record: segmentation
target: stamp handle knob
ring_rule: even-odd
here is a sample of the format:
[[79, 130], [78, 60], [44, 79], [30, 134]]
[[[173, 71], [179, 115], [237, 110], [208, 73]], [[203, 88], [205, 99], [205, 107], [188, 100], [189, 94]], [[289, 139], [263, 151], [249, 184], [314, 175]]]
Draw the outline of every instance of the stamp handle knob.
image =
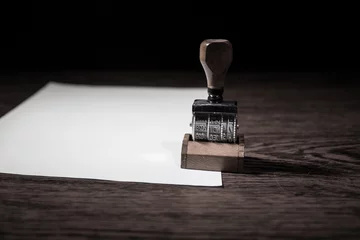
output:
[[202, 42], [200, 46], [200, 61], [205, 72], [207, 80], [208, 93], [209, 95], [208, 100], [212, 102], [221, 102], [224, 89], [225, 80], [228, 69], [231, 65], [233, 52], [232, 45], [228, 40], [224, 39], [207, 39]]

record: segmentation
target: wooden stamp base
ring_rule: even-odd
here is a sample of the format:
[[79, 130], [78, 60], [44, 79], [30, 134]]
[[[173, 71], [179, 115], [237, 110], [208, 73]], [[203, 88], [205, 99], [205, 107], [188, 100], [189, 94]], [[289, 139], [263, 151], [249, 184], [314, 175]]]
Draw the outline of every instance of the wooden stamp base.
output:
[[191, 134], [185, 134], [183, 141], [182, 147], [181, 158], [181, 168], [188, 169], [205, 170], [227, 172], [243, 172], [244, 148], [244, 135], [239, 136], [237, 143], [232, 144], [228, 143], [224, 143], [204, 142], [193, 141]]

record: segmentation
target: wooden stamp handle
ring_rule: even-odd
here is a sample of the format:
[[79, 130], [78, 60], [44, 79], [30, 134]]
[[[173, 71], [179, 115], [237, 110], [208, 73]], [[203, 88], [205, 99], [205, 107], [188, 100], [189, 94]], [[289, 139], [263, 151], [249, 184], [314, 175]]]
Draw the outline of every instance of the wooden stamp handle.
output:
[[222, 39], [207, 39], [202, 42], [200, 46], [200, 61], [204, 69], [207, 80], [208, 91], [209, 95], [209, 100], [214, 101], [222, 101], [222, 96], [224, 87], [225, 79], [229, 67], [230, 67], [232, 60], [232, 44], [228, 40]]

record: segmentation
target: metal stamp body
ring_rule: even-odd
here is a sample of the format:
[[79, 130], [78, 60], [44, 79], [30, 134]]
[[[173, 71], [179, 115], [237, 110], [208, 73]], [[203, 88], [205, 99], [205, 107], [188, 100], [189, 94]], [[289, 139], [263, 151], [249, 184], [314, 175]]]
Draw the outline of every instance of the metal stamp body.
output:
[[211, 103], [207, 100], [195, 100], [193, 104], [192, 110], [193, 114], [192, 125], [193, 130], [192, 132], [194, 141], [207, 141], [214, 142], [235, 143], [237, 135], [237, 101], [226, 101], [219, 103]]

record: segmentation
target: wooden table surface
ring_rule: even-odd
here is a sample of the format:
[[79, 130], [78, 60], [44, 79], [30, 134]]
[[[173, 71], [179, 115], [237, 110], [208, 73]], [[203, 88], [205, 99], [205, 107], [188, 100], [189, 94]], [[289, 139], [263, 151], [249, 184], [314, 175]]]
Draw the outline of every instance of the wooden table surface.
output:
[[[359, 86], [349, 82], [333, 81], [334, 76], [317, 73], [308, 74], [300, 73], [229, 74], [225, 97], [238, 100], [240, 120], [240, 129], [245, 135], [246, 147], [245, 174], [222, 174], [224, 187], [198, 187], [119, 182], [0, 174], [0, 238], [11, 239], [117, 239], [121, 238], [144, 239], [306, 239], [360, 239], [360, 95]], [[29, 74], [24, 76], [3, 76], [0, 80], [6, 80], [0, 87], [0, 116], [5, 114], [32, 94], [47, 81], [118, 85], [205, 86], [204, 73], [167, 73], [69, 72], [64, 73]]]

